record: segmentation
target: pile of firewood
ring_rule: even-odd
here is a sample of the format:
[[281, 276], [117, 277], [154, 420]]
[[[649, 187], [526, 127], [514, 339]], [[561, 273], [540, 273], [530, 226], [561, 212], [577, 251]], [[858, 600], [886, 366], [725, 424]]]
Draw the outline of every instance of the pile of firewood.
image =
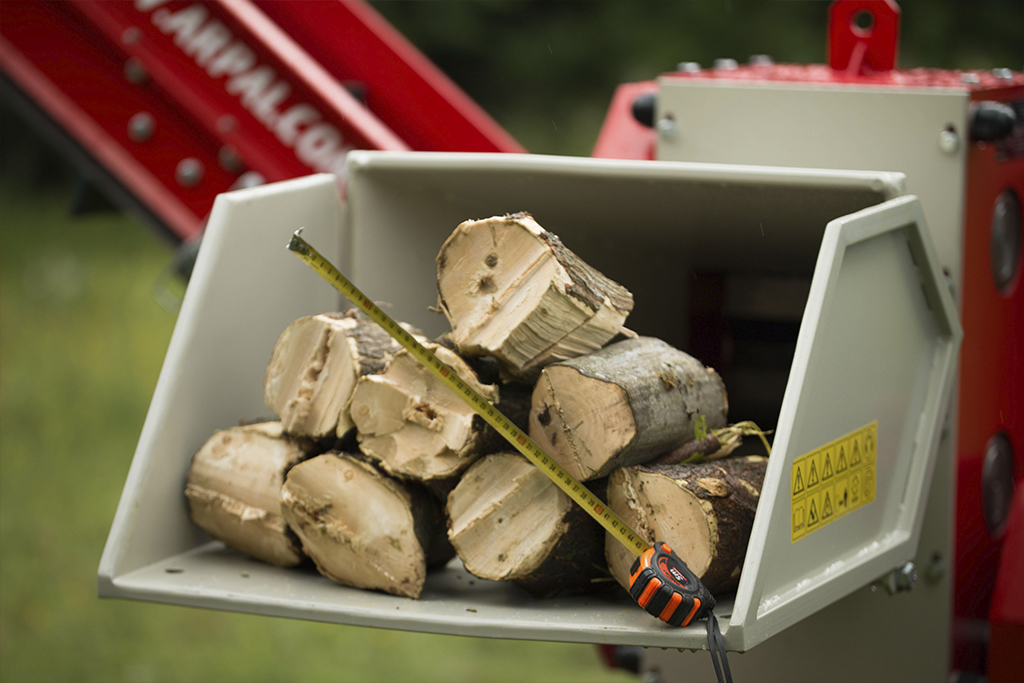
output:
[[[312, 562], [323, 575], [346, 585], [418, 598], [429, 569], [446, 563], [457, 553], [468, 571], [484, 579], [514, 581], [535, 595], [604, 590], [612, 578], [626, 588], [633, 556], [446, 387], [374, 323], [351, 311], [298, 319], [281, 334], [265, 373], [265, 401], [280, 420], [219, 430], [194, 456], [186, 488], [192, 519], [215, 538], [252, 557], [283, 567]], [[407, 329], [612, 508], [643, 538], [667, 542], [714, 593], [736, 588], [767, 462], [763, 457], [728, 457], [751, 427], [727, 424], [727, 391], [718, 373], [661, 340], [638, 336], [622, 326], [634, 304], [630, 292], [587, 265], [526, 213], [459, 224], [437, 255], [439, 307], [451, 324], [451, 333], [430, 342], [411, 326]]]

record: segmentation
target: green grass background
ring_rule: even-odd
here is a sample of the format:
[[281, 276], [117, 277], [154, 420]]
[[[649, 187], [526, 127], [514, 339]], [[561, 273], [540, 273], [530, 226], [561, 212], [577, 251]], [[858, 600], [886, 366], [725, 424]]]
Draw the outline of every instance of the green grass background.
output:
[[[593, 646], [451, 637], [352, 627], [97, 598], [95, 573], [175, 321], [154, 299], [151, 291], [173, 251], [162, 239], [129, 216], [109, 213], [70, 217], [70, 185], [26, 177], [21, 159], [4, 164], [0, 182], [0, 555], [0, 681], [628, 681], [633, 676], [604, 669]], [[63, 172], [43, 168], [36, 176]]]

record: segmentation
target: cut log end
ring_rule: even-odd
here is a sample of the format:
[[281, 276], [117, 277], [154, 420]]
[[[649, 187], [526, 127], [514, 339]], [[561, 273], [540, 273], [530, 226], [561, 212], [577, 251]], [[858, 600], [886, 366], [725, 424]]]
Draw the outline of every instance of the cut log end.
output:
[[438, 258], [439, 304], [451, 323], [454, 342], [465, 355], [489, 355], [498, 358], [511, 376], [533, 381], [544, 364], [596, 350], [618, 333], [633, 304], [630, 292], [584, 263], [554, 236], [539, 226], [529, 214], [521, 213], [461, 223], [441, 248]]
[[[767, 460], [759, 455], [688, 465], [626, 467], [616, 470], [609, 479], [608, 506], [649, 543], [658, 541], [667, 543], [714, 594], [734, 589], [738, 583], [766, 466]], [[610, 572], [621, 585], [628, 588], [629, 570], [635, 558], [616, 540], [609, 537], [606, 543], [606, 555]]]
[[[435, 376], [406, 351], [396, 354], [385, 373], [361, 378], [352, 397], [350, 413], [359, 433], [360, 450], [381, 464], [388, 472], [397, 476], [425, 481], [447, 479], [460, 473], [480, 455], [486, 426], [469, 406], [456, 395], [447, 384]], [[480, 384], [467, 364], [455, 354], [442, 346], [427, 343], [428, 348], [485, 398], [494, 402], [499, 398], [497, 386]]]
[[[402, 485], [377, 471], [373, 466], [343, 454], [329, 453], [312, 459], [292, 469], [281, 492], [281, 508], [289, 524], [301, 540], [303, 547], [322, 574], [341, 584], [415, 598], [419, 597], [426, 577], [427, 553], [418, 535], [414, 499]], [[418, 501], [424, 503], [431, 499], [426, 495]]]
[[266, 422], [217, 431], [194, 456], [189, 472], [185, 491], [193, 521], [213, 537], [242, 553], [277, 566], [296, 566], [305, 559], [298, 540], [288, 527], [280, 511], [278, 497], [287, 472], [308, 455], [301, 442], [284, 435], [280, 422]]
[[468, 571], [484, 579], [515, 581], [534, 594], [544, 596], [564, 592], [588, 592], [594, 590], [593, 578], [607, 575], [602, 556], [602, 530], [538, 469], [521, 456], [510, 453], [488, 455], [472, 466], [448, 498], [449, 538]]

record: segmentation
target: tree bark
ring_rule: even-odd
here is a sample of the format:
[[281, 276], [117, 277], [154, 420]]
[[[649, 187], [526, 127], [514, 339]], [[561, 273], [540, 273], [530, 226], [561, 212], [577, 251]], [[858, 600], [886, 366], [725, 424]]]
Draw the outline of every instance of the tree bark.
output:
[[725, 386], [718, 374], [690, 356], [660, 340], [648, 336], [618, 342], [589, 355], [553, 364], [543, 370], [533, 393], [529, 435], [576, 478], [586, 480], [607, 476], [617, 467], [643, 463], [694, 439], [696, 418], [704, 416], [708, 429], [725, 426], [728, 407]]
[[348, 413], [348, 404], [357, 381], [362, 376], [382, 372], [395, 352], [402, 348], [383, 330], [355, 309], [339, 314], [323, 314], [299, 319], [286, 329], [276, 344], [266, 371], [264, 386], [266, 405], [276, 412], [287, 432], [319, 439], [330, 436], [342, 437], [354, 426]]
[[[384, 373], [361, 378], [352, 397], [351, 414], [357, 428], [361, 451], [381, 464], [384, 469], [395, 476], [427, 482], [444, 481], [457, 476], [480, 456], [504, 448], [504, 440], [491, 428], [442, 380], [435, 376], [405, 350], [396, 354]], [[528, 401], [523, 389], [480, 384], [475, 373], [464, 360], [444, 346], [428, 342], [427, 347], [486, 399], [509, 413], [508, 417], [525, 428]]]
[[[608, 486], [608, 505], [648, 543], [666, 542], [713, 594], [733, 590], [738, 584], [768, 459], [760, 456], [746, 456], [688, 465], [651, 466], [643, 465], [619, 469], [612, 473]], [[635, 558], [616, 540], [610, 537], [606, 541], [606, 554], [610, 572], [622, 586], [628, 588], [630, 568]]]
[[281, 491], [281, 509], [290, 526], [301, 540], [303, 548], [323, 575], [341, 584], [359, 588], [380, 590], [396, 595], [418, 598], [422, 590], [428, 567], [446, 562], [453, 554], [444, 533], [443, 513], [438, 502], [426, 492], [403, 484], [387, 476], [359, 457], [331, 452], [304, 462], [291, 470]]
[[525, 212], [461, 223], [440, 249], [438, 259], [439, 308], [448, 316], [457, 348], [466, 356], [490, 355], [499, 359], [510, 376], [532, 383], [541, 367], [549, 363], [578, 356], [600, 348], [620, 330], [634, 303], [629, 291], [586, 264]]
[[278, 566], [296, 566], [305, 559], [298, 538], [290, 531], [280, 510], [279, 495], [287, 473], [292, 467], [309, 456], [310, 442], [284, 435], [280, 422], [266, 422], [217, 431], [194, 456], [189, 471], [185, 493], [188, 500], [192, 520], [213, 537], [245, 554]]
[[470, 467], [448, 499], [449, 538], [468, 571], [484, 579], [514, 581], [536, 596], [545, 597], [557, 594], [596, 592], [606, 590], [608, 574], [603, 557], [603, 529], [538, 469], [521, 455], [510, 453], [499, 453], [486, 456]]

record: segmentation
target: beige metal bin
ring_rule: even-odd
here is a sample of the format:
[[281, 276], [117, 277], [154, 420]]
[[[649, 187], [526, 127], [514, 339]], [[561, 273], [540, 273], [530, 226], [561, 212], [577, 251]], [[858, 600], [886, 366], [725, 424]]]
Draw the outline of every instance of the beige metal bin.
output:
[[[512, 155], [352, 152], [349, 159], [347, 201], [341, 202], [333, 175], [314, 176], [225, 194], [217, 198], [99, 569], [100, 595], [351, 624], [450, 634], [701, 649], [705, 644], [703, 625], [670, 629], [637, 608], [628, 597], [533, 599], [517, 587], [474, 579], [455, 561], [429, 578], [420, 601], [342, 587], [314, 574], [262, 565], [224, 548], [190, 523], [182, 488], [191, 456], [215, 430], [270, 411], [262, 405], [262, 374], [277, 336], [295, 317], [342, 308], [340, 296], [284, 247], [294, 229], [305, 227], [304, 236], [372, 298], [392, 303], [391, 314], [437, 334], [446, 321], [427, 309], [436, 302], [436, 254], [443, 241], [460, 221], [526, 209], [594, 266], [633, 291], [637, 304], [629, 327], [685, 348], [689, 333], [690, 284], [695, 269], [805, 277], [810, 282], [778, 418], [775, 442], [738, 591], [721, 599], [717, 610], [728, 649], [744, 651], [882, 576], [915, 554], [962, 332], [916, 197], [904, 196], [902, 174]], [[796, 534], [794, 479], [822, 447], [846, 436], [872, 449], [874, 473], [872, 500], [805, 535]]]

